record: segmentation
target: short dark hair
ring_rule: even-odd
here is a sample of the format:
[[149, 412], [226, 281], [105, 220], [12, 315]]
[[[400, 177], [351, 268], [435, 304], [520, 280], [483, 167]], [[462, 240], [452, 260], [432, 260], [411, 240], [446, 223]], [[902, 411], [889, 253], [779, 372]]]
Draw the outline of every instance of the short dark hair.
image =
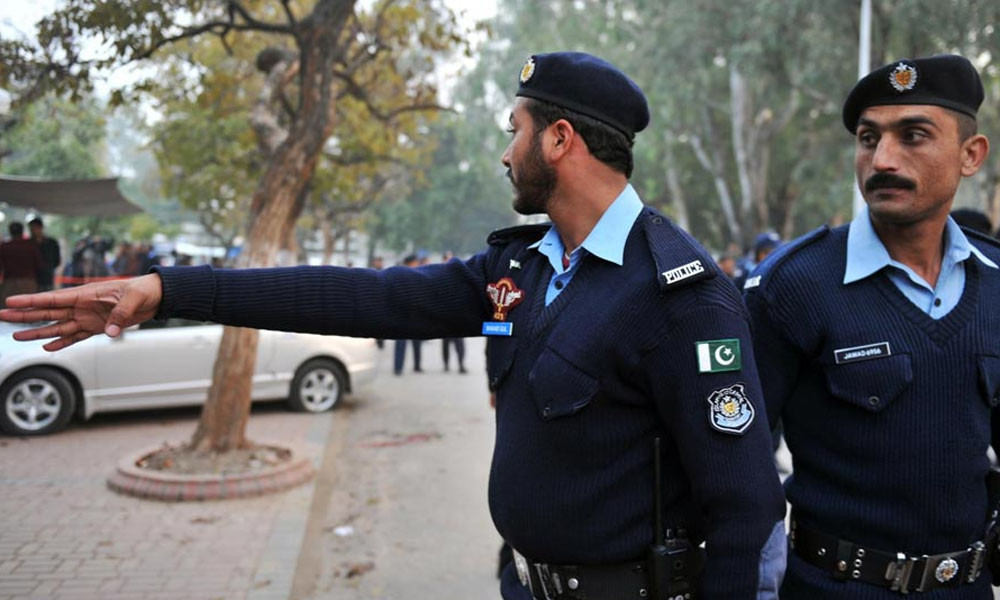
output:
[[41, 218], [36, 217], [29, 221], [29, 226], [35, 226], [44, 227], [43, 222]]
[[958, 127], [959, 140], [963, 142], [974, 136], [978, 133], [978, 127], [977, 120], [969, 115], [957, 111], [951, 110], [950, 112], [955, 116]]
[[10, 235], [15, 238], [19, 238], [23, 235], [24, 227], [22, 223], [14, 221], [9, 224], [8, 229]]
[[561, 119], [568, 121], [583, 139], [591, 154], [597, 159], [618, 171], [624, 173], [626, 177], [631, 177], [634, 165], [632, 152], [633, 140], [613, 127], [593, 118], [548, 102], [527, 98], [526, 108], [532, 120], [537, 135], [548, 126]]

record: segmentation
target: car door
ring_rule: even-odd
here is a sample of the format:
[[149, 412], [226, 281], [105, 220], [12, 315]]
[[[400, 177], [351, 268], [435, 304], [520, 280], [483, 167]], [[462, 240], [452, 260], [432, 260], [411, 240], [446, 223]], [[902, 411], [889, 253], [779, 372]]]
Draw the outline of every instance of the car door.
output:
[[89, 396], [105, 410], [128, 409], [148, 407], [195, 404], [204, 402], [211, 380], [214, 363], [223, 328], [219, 325], [171, 318], [166, 323], [151, 321], [127, 330], [117, 339], [106, 339], [97, 356], [97, 387]]

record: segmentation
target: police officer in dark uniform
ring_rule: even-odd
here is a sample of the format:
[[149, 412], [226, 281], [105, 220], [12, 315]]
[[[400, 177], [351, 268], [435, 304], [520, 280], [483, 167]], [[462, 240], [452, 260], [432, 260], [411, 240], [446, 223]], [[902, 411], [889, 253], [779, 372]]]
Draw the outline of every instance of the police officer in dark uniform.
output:
[[785, 564], [784, 501], [773, 463], [745, 309], [737, 291], [698, 244], [658, 212], [644, 206], [630, 184], [633, 135], [647, 126], [649, 113], [643, 92], [615, 66], [582, 52], [532, 55], [520, 70], [518, 96], [510, 117], [511, 142], [502, 158], [516, 192], [514, 208], [523, 214], [547, 212], [553, 224], [517, 227], [492, 233], [487, 250], [468, 260], [382, 271], [321, 267], [251, 270], [215, 270], [209, 267], [165, 268], [137, 280], [13, 300], [0, 318], [26, 322], [43, 315], [58, 323], [16, 335], [20, 339], [58, 337], [46, 347], [56, 349], [103, 330], [114, 337], [124, 326], [154, 316], [172, 315], [249, 327], [388, 338], [432, 338], [488, 335], [488, 381], [496, 396], [496, 440], [489, 489], [491, 511], [498, 530], [517, 553], [500, 581], [503, 598], [628, 598], [774, 598]]
[[992, 239], [959, 228], [948, 215], [959, 182], [977, 171], [989, 152], [988, 140], [977, 132], [975, 116], [985, 94], [977, 72], [966, 58], [950, 55], [896, 61], [871, 72], [852, 89], [843, 108], [843, 124], [855, 136], [856, 172], [867, 206], [848, 226], [818, 229], [776, 251], [745, 283], [745, 298], [753, 320], [754, 343], [771, 424], [781, 418], [794, 466], [785, 488], [792, 508], [788, 570], [781, 593], [782, 599], [884, 599], [917, 592], [928, 598], [992, 598], [989, 574], [984, 567], [991, 508], [987, 490], [992, 415], [1000, 397], [1000, 313], [995, 302], [1000, 295], [1000, 249]]

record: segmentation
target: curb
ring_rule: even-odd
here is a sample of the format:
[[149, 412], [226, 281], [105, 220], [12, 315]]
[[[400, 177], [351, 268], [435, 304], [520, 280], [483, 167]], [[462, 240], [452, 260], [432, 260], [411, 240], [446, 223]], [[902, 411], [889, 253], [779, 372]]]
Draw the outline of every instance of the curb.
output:
[[291, 448], [293, 457], [284, 464], [245, 474], [211, 474], [185, 475], [138, 468], [137, 463], [148, 455], [162, 449], [162, 445], [146, 449], [123, 458], [107, 481], [108, 488], [119, 494], [146, 499], [175, 502], [219, 500], [254, 497], [285, 490], [305, 483], [315, 476], [313, 462], [298, 446], [278, 443], [256, 442], [260, 445]]

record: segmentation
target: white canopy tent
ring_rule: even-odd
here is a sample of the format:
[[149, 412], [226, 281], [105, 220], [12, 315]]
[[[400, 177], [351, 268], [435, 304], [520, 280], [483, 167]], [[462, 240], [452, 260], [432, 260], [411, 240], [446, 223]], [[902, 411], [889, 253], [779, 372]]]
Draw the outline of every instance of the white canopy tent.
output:
[[0, 201], [9, 205], [35, 210], [43, 213], [70, 216], [100, 216], [105, 217], [120, 216], [142, 212], [141, 208], [131, 202], [121, 194], [117, 186], [118, 178], [75, 180], [47, 180], [26, 177], [0, 176]]

